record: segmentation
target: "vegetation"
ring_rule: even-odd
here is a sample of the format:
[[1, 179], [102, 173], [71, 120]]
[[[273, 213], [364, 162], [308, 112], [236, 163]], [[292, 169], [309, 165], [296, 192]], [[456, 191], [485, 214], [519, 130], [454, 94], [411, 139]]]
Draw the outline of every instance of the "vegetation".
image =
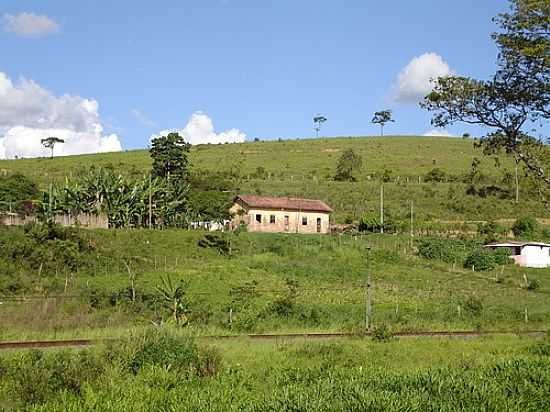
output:
[[347, 149], [341, 156], [338, 161], [336, 169], [335, 180], [340, 181], [356, 181], [356, 178], [354, 176], [354, 172], [355, 172], [362, 167], [362, 160], [361, 156], [356, 154], [352, 149]]
[[517, 165], [521, 162], [536, 183], [539, 191], [549, 210], [550, 177], [548, 173], [550, 162], [550, 153], [542, 140], [532, 135], [538, 131], [543, 132], [543, 122], [549, 118], [549, 108], [550, 58], [550, 39], [548, 35], [550, 12], [547, 0], [511, 0], [511, 13], [504, 13], [497, 19], [502, 31], [493, 35], [499, 49], [498, 69], [490, 80], [477, 80], [464, 77], [450, 76], [437, 79], [434, 90], [427, 96], [421, 105], [428, 110], [434, 112], [432, 123], [439, 128], [458, 121], [470, 124], [480, 124], [488, 127], [491, 131], [479, 141], [486, 154], [494, 154], [503, 151], [513, 156]]
[[153, 176], [163, 178], [169, 180], [171, 179], [180, 182], [187, 178], [189, 161], [187, 155], [190, 149], [190, 144], [186, 143], [182, 137], [177, 133], [169, 133], [168, 135], [159, 137], [153, 139], [150, 151], [152, 162], [152, 170], [151, 172]]
[[50, 149], [51, 151], [51, 157], [49, 158], [53, 159], [54, 153], [54, 148], [56, 144], [60, 143], [64, 143], [64, 140], [57, 137], [46, 137], [48, 138], [41, 139], [41, 142], [44, 147]]
[[134, 333], [128, 338], [91, 350], [13, 353], [4, 353], [0, 359], [0, 407], [4, 410], [62, 411], [69, 410], [91, 410], [114, 411], [122, 410], [245, 411], [307, 410], [330, 411], [362, 410], [369, 408], [422, 411], [427, 410], [456, 410], [458, 404], [461, 410], [509, 410], [519, 407], [527, 411], [544, 410], [550, 399], [547, 389], [550, 381], [547, 340], [532, 341], [518, 338], [489, 338], [478, 341], [413, 340], [409, 341], [395, 339], [372, 343], [361, 340], [345, 340], [326, 342], [304, 341], [281, 343], [238, 342], [200, 343], [183, 336], [163, 331], [148, 330]]
[[382, 110], [384, 111], [379, 111], [374, 113], [374, 118], [370, 121], [374, 124], [379, 124], [381, 128], [381, 136], [385, 135], [384, 134], [384, 128], [385, 124], [391, 122], [395, 122], [392, 117], [392, 111], [390, 110]]
[[316, 133], [316, 136], [317, 138], [321, 129], [321, 125], [328, 120], [327, 118], [321, 115], [318, 115], [313, 118], [314, 128], [314, 129]]

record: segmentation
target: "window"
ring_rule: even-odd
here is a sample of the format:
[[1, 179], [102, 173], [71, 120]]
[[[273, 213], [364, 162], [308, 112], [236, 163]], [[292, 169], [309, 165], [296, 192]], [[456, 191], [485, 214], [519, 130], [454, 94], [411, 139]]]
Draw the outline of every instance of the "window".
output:
[[308, 222], [307, 216], [303, 216], [302, 219], [302, 224], [303, 226], [307, 226]]
[[270, 224], [275, 224], [276, 222], [276, 216], [274, 215], [270, 215]]
[[262, 215], [260, 214], [256, 214], [255, 217], [256, 222], [261, 223], [262, 221]]

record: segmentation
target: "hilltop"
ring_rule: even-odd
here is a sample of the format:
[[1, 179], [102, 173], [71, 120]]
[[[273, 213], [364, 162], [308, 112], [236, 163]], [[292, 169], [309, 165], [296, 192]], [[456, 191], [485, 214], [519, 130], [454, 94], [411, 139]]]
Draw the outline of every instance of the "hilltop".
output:
[[[387, 212], [397, 219], [406, 219], [411, 202], [414, 201], [418, 219], [454, 221], [513, 218], [522, 213], [540, 214], [542, 210], [535, 194], [528, 191], [528, 185], [522, 183], [521, 204], [515, 205], [510, 195], [511, 183], [505, 181], [513, 171], [513, 164], [510, 158], [500, 157], [498, 169], [493, 158], [483, 158], [483, 154], [474, 147], [474, 140], [442, 137], [398, 136], [381, 137], [347, 137], [249, 142], [238, 144], [203, 145], [193, 146], [191, 150], [192, 172], [206, 180], [221, 177], [229, 181], [225, 188], [230, 193], [250, 193], [320, 198], [332, 205], [336, 211], [335, 221], [356, 220], [366, 211], [377, 209], [381, 182], [385, 181]], [[89, 166], [110, 167], [123, 174], [141, 175], [149, 170], [151, 163], [147, 149], [121, 152], [49, 158], [6, 160], [0, 161], [0, 173], [23, 173], [35, 181], [45, 190], [51, 181], [60, 181]], [[363, 166], [355, 182], [335, 182], [333, 178], [338, 157], [349, 147], [362, 156]], [[483, 159], [479, 169], [484, 181], [480, 183], [493, 187], [491, 191], [480, 196], [466, 196], [467, 184], [463, 181], [470, 172], [473, 158]], [[426, 182], [426, 174], [434, 169], [440, 170], [445, 174], [441, 182]]]

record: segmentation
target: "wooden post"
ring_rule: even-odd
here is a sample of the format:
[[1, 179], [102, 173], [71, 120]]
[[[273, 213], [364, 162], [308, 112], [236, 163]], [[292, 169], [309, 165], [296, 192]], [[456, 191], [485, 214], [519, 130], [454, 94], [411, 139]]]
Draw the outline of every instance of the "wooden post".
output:
[[524, 312], [524, 317], [525, 323], [528, 323], [528, 311], [527, 307], [525, 307]]

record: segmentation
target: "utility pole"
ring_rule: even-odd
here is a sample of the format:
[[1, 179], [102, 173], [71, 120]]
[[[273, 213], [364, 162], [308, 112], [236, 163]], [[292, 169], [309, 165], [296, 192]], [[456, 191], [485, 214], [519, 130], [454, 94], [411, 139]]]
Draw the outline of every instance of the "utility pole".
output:
[[380, 233], [383, 234], [384, 232], [384, 187], [382, 183], [380, 190]]
[[152, 229], [152, 189], [151, 174], [149, 174], [149, 206], [148, 204], [149, 209], [148, 224], [149, 229]]
[[367, 246], [367, 270], [366, 293], [366, 301], [365, 324], [367, 332], [371, 331], [372, 323], [372, 297], [371, 280], [372, 282], [371, 275], [371, 253], [370, 255], [371, 248]]

